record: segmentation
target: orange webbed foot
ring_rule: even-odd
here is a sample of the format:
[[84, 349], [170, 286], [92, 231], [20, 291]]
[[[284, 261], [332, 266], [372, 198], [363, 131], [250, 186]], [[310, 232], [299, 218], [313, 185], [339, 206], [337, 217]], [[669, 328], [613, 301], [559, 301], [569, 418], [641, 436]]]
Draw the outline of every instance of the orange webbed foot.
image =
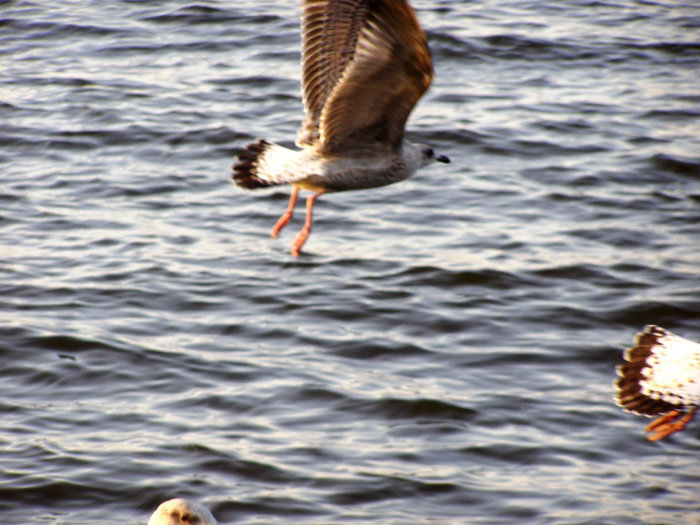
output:
[[276, 239], [279, 233], [283, 228], [292, 218], [292, 213], [288, 210], [283, 213], [283, 214], [278, 220], [272, 229], [270, 233], [271, 238]]
[[310, 228], [304, 227], [297, 235], [293, 241], [291, 247], [291, 252], [290, 252], [293, 257], [297, 257], [310, 232]]
[[325, 192], [321, 191], [312, 195], [307, 198], [306, 205], [307, 212], [306, 215], [306, 220], [303, 228], [297, 235], [292, 243], [290, 254], [294, 257], [298, 256], [302, 247], [309, 235], [311, 231], [313, 212], [313, 206], [316, 199]]
[[272, 229], [270, 234], [273, 239], [277, 238], [278, 234], [291, 219], [293, 215], [294, 208], [296, 203], [299, 190], [297, 187], [294, 187], [291, 194], [287, 209], [278, 220]]
[[[658, 441], [674, 433], [684, 429], [687, 424], [693, 419], [696, 410], [696, 406], [692, 409], [685, 413], [681, 411], [674, 410], [650, 423], [646, 428], [644, 432], [651, 433], [647, 438], [651, 441]], [[682, 413], [682, 417], [678, 418]]]

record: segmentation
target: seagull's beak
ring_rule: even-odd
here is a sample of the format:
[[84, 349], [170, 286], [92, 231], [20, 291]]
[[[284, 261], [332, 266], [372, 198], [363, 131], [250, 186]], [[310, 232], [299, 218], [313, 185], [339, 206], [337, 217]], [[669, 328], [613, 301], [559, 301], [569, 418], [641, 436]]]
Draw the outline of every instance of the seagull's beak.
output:
[[443, 155], [439, 155], [435, 157], [435, 160], [438, 162], [445, 163], [449, 163], [451, 162], [449, 158], [447, 156]]

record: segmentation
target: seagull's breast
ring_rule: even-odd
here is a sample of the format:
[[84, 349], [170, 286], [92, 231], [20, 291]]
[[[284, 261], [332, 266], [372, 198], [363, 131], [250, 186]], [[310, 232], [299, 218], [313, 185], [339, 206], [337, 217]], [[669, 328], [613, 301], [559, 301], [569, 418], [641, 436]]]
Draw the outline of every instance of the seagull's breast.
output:
[[389, 185], [404, 180], [412, 175], [416, 170], [418, 166], [414, 166], [400, 156], [393, 155], [384, 157], [360, 157], [335, 159], [326, 161], [323, 165], [322, 175], [309, 177], [309, 182], [323, 187], [328, 191], [344, 191], [374, 188]]

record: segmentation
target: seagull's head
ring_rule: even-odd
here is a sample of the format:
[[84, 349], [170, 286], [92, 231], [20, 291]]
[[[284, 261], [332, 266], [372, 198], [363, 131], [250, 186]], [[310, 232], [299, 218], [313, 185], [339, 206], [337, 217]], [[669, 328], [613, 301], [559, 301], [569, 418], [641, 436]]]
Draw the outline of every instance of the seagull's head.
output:
[[425, 166], [434, 162], [447, 163], [451, 162], [447, 156], [443, 155], [436, 154], [433, 148], [429, 146], [422, 144], [416, 144], [414, 145], [420, 152], [420, 167]]
[[217, 522], [208, 509], [199, 503], [179, 498], [175, 498], [162, 503], [151, 516], [147, 525], [217, 525]]

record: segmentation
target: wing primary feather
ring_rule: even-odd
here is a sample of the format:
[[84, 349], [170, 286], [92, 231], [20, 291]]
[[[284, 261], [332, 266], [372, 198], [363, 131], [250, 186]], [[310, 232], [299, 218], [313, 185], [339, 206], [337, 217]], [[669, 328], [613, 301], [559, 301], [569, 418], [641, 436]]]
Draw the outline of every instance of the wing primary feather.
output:
[[405, 0], [305, 0], [302, 19], [303, 45], [303, 91], [306, 116], [297, 136], [299, 146], [320, 144], [321, 153], [338, 155], [360, 149], [397, 150], [402, 142], [405, 123], [416, 103], [429, 87], [433, 75], [432, 64], [426, 38], [412, 9]]

